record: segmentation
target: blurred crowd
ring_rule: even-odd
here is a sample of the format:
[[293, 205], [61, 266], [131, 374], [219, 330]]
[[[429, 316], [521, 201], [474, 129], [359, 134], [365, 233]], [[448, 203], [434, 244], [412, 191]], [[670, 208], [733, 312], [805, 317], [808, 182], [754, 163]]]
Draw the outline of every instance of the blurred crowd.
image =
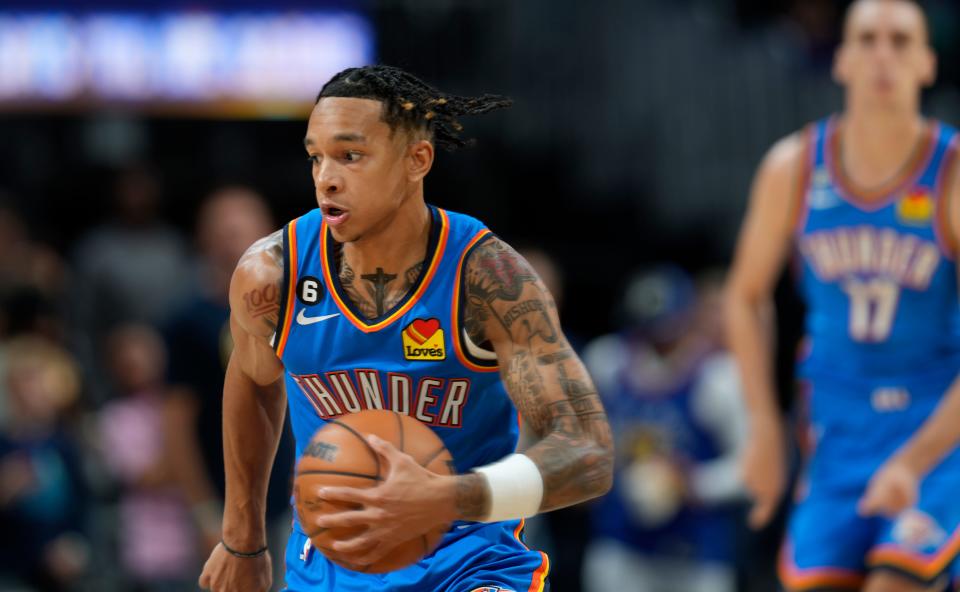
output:
[[[199, 567], [219, 538], [224, 486], [220, 418], [223, 371], [231, 348], [227, 294], [232, 270], [245, 248], [275, 227], [267, 202], [251, 188], [227, 185], [212, 192], [198, 208], [193, 241], [163, 221], [158, 180], [148, 168], [137, 166], [117, 174], [110, 218], [89, 232], [64, 256], [36, 239], [9, 199], [0, 201], [0, 526], [0, 590], [11, 591], [101, 590], [162, 591], [194, 590]], [[273, 473], [269, 517], [277, 532], [271, 541], [281, 546], [290, 519], [287, 499], [293, 448], [287, 435]]]
[[[38, 240], [8, 199], [0, 203], [0, 527], [0, 589], [14, 591], [193, 591], [201, 563], [219, 539], [224, 484], [220, 420], [223, 371], [231, 348], [227, 294], [232, 270], [246, 247], [278, 226], [265, 199], [248, 186], [217, 187], [197, 208], [192, 240], [163, 220], [158, 179], [148, 167], [127, 167], [116, 176], [111, 214], [63, 255]], [[613, 320], [618, 331], [601, 337], [572, 335], [605, 401], [617, 438], [617, 479], [611, 494], [589, 505], [552, 513], [532, 522], [530, 539], [552, 553], [554, 591], [724, 592], [773, 589], [772, 579], [744, 573], [773, 563], [772, 551], [759, 564], [754, 552], [746, 562], [742, 519], [744, 499], [736, 467], [745, 432], [738, 383], [722, 332], [722, 271], [707, 271], [696, 276], [668, 263], [643, 268], [627, 278]], [[288, 429], [273, 471], [270, 499], [271, 545], [282, 547], [289, 525], [288, 496], [293, 457]], [[564, 269], [544, 250], [529, 247], [524, 252], [564, 308]]]

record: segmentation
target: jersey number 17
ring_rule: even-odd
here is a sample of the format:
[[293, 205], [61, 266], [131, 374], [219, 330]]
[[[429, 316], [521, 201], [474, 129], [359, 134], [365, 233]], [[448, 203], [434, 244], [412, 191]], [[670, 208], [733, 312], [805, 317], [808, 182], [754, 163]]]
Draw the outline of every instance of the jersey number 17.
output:
[[900, 293], [900, 286], [889, 279], [879, 278], [872, 278], [867, 280], [849, 279], [844, 282], [843, 289], [849, 297], [849, 332], [852, 339], [859, 342], [881, 342], [887, 339], [892, 328]]

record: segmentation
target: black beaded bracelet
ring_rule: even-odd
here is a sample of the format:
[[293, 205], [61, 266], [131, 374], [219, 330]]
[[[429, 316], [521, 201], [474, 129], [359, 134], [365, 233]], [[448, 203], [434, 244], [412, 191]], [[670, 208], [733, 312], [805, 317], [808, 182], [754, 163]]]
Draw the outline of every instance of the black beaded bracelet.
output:
[[221, 538], [221, 543], [225, 550], [232, 555], [239, 558], [255, 558], [264, 555], [267, 551], [269, 547], [265, 546], [258, 550], [254, 552], [241, 552], [233, 549], [229, 546]]

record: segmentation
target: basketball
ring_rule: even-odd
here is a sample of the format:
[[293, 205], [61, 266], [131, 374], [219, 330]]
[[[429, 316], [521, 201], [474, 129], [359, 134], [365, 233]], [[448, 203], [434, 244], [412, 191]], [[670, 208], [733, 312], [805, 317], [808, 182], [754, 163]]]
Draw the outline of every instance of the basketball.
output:
[[317, 516], [349, 509], [360, 509], [359, 505], [320, 500], [315, 493], [322, 486], [341, 486], [361, 488], [374, 487], [385, 475], [386, 469], [366, 440], [367, 435], [376, 435], [412, 457], [422, 466], [435, 473], [446, 475], [453, 474], [452, 457], [438, 436], [424, 424], [408, 416], [385, 410], [367, 410], [331, 420], [314, 434], [297, 465], [294, 486], [294, 498], [301, 525], [315, 547], [332, 561], [351, 570], [367, 573], [382, 573], [406, 567], [428, 554], [438, 545], [449, 524], [439, 526], [427, 533], [399, 545], [388, 556], [369, 566], [348, 565], [332, 555], [332, 542], [351, 538], [363, 531], [364, 527], [321, 529], [312, 524]]

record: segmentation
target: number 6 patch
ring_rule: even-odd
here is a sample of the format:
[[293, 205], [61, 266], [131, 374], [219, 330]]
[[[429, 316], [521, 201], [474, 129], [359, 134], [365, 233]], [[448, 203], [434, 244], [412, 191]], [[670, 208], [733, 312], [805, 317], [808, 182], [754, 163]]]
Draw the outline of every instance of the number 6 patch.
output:
[[318, 278], [311, 276], [302, 276], [298, 282], [296, 289], [296, 293], [299, 300], [306, 305], [313, 305], [319, 302], [323, 297], [325, 290], [324, 286]]

